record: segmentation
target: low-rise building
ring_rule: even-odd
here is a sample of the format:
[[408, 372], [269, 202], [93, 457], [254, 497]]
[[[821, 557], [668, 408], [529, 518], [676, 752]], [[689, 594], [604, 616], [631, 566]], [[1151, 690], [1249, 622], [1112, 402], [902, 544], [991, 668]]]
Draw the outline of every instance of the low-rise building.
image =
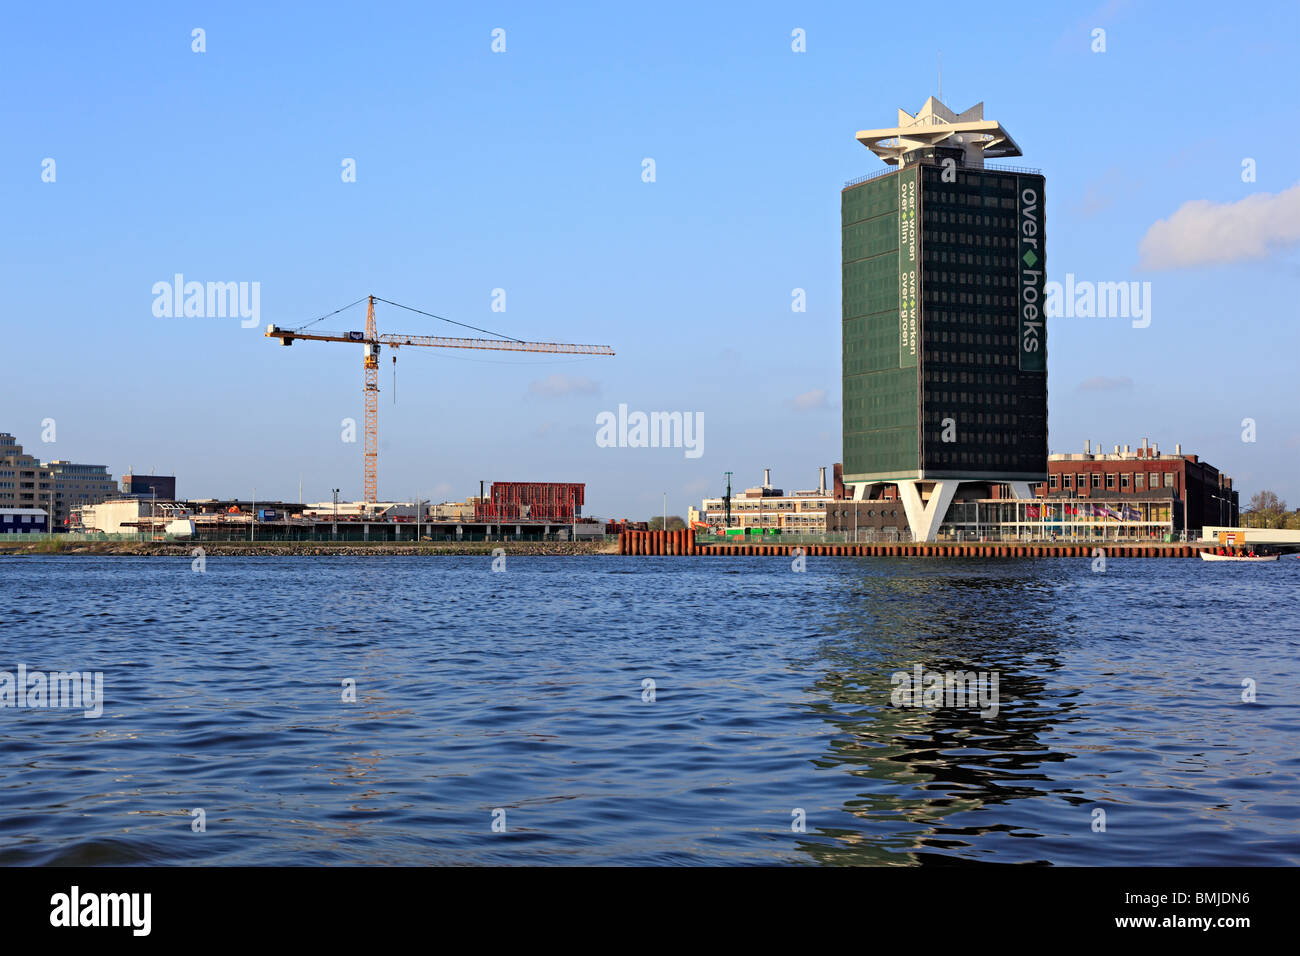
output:
[[12, 434], [0, 433], [0, 507], [36, 509], [42, 507], [49, 517], [50, 530], [64, 530], [75, 507], [102, 501], [115, 495], [116, 488], [106, 466], [79, 464], [60, 459], [44, 463], [25, 453]]
[[520, 520], [571, 522], [582, 517], [582, 508], [585, 503], [585, 483], [569, 482], [493, 482], [489, 493], [476, 501], [475, 519], [487, 523]]
[[1195, 455], [1184, 454], [1179, 444], [1172, 455], [1160, 453], [1158, 447], [1144, 439], [1139, 448], [1115, 445], [1113, 453], [1093, 452], [1090, 442], [1085, 442], [1083, 453], [1049, 455], [1049, 480], [1036, 486], [1037, 495], [1051, 499], [1109, 499], [1132, 506], [1160, 502], [1172, 509], [1173, 530], [1195, 530], [1207, 526], [1236, 526], [1239, 516], [1239, 493], [1233, 487], [1232, 479]]
[[688, 508], [689, 525], [706, 524], [717, 531], [729, 528], [779, 530], [787, 532], [816, 534], [826, 531], [826, 508], [833, 498], [826, 486], [823, 467], [818, 489], [787, 492], [770, 484], [770, 469], [765, 469], [763, 484], [732, 495], [730, 504], [731, 522], [728, 526], [726, 502], [723, 497], [704, 498], [700, 508]]
[[75, 510], [72, 521], [72, 530], [89, 533], [120, 534], [146, 533], [150, 531], [176, 533], [168, 525], [182, 520], [187, 521], [192, 517], [191, 512], [181, 504], [136, 497], [132, 498], [117, 498], [91, 505], [82, 506]]
[[31, 533], [42, 533], [47, 531], [49, 526], [48, 514], [43, 509], [29, 508], [0, 508], [0, 534]]

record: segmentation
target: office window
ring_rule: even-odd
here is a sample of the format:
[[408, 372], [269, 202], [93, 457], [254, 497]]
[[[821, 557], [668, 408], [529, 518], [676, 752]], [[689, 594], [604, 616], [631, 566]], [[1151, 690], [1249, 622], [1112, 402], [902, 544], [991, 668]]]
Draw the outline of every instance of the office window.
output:
[[1121, 488], [1126, 491], [1131, 488], [1132, 480], [1132, 475], [1126, 473], [1121, 476]]
[[1116, 476], [1113, 472], [1106, 474], [1106, 484], [1105, 486], [1107, 490], [1114, 490], [1116, 486]]
[[1050, 487], [1052, 490], [1056, 490], [1058, 486], [1058, 477], [1055, 473], [1050, 476]]
[[1141, 473], [1135, 474], [1135, 490], [1145, 490], [1145, 474]]

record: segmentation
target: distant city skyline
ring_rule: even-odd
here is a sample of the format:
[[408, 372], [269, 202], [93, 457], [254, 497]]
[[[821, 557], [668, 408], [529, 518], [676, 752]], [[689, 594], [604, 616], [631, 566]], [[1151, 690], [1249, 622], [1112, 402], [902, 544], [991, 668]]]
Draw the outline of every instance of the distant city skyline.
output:
[[[36, 458], [104, 464], [117, 481], [130, 470], [176, 476], [179, 496], [299, 500], [362, 497], [362, 437], [347, 442], [347, 420], [362, 423], [360, 350], [304, 342], [287, 349], [262, 334], [269, 323], [292, 329], [371, 293], [514, 338], [612, 345], [615, 358], [524, 356], [407, 348], [381, 356], [378, 494], [382, 500], [462, 500], [486, 481], [586, 482], [588, 513], [615, 518], [677, 513], [721, 493], [728, 470], [736, 487], [759, 485], [765, 466], [783, 489], [816, 488], [818, 468], [841, 460], [839, 192], [845, 181], [888, 168], [853, 138], [938, 94], [956, 111], [979, 104], [1014, 134], [1025, 164], [1047, 175], [1048, 271], [1065, 314], [1049, 321], [1049, 451], [1152, 442], [1201, 456], [1232, 477], [1243, 503], [1264, 488], [1300, 505], [1300, 418], [1292, 399], [1300, 332], [1292, 318], [1300, 236], [1299, 132], [1261, 118], [1295, 115], [1296, 8], [1282, 2], [1227, 8], [1198, 1], [1169, 12], [1114, 1], [1069, 14], [1021, 2], [997, 10], [946, 2], [917, 12], [837, 3], [807, 11], [762, 2], [737, 14], [667, 3], [653, 10], [544, 11], [508, 3], [485, 14], [402, 5], [374, 18], [329, 2], [309, 11], [147, 8], [87, 10], [63, 23], [36, 7], [13, 10], [3, 73], [9, 91], [0, 193], [13, 225], [0, 241], [9, 293], [1, 427]], [[602, 421], [667, 411], [699, 425], [697, 447], [601, 440]], [[379, 306], [380, 332], [457, 336], [456, 326]], [[184, 289], [163, 295], [178, 275], [203, 285], [204, 317], [186, 314]], [[323, 331], [364, 329], [364, 305], [318, 323]]]

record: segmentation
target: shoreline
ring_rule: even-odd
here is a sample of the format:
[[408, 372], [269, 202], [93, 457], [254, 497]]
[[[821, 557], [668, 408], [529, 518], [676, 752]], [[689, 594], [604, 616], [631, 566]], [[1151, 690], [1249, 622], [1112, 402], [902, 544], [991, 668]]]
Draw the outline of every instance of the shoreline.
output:
[[241, 541], [147, 542], [0, 542], [0, 558], [58, 555], [195, 558], [201, 549], [202, 556], [299, 557], [336, 556], [361, 557], [416, 556], [466, 556], [491, 557], [497, 548], [512, 556], [589, 556], [593, 555], [728, 557], [805, 557], [889, 557], [906, 558], [1027, 559], [1094, 558], [1098, 549], [1108, 558], [1193, 558], [1211, 545], [1196, 543], [1162, 544], [1095, 543], [1084, 545], [1069, 543], [1021, 545], [996, 543], [954, 545], [938, 544], [878, 544], [874, 545], [810, 544], [722, 544], [691, 547], [667, 545], [671, 535], [657, 547], [628, 547], [629, 542], [572, 542], [502, 541], [457, 543], [443, 542], [253, 542]]
[[617, 542], [512, 542], [432, 543], [357, 542], [343, 543], [321, 542], [234, 542], [230, 541], [156, 542], [43, 542], [29, 544], [0, 542], [0, 558], [49, 555], [134, 556], [192, 558], [199, 548], [205, 556], [481, 556], [490, 557], [494, 549], [504, 549], [509, 556], [575, 556], [617, 553]]

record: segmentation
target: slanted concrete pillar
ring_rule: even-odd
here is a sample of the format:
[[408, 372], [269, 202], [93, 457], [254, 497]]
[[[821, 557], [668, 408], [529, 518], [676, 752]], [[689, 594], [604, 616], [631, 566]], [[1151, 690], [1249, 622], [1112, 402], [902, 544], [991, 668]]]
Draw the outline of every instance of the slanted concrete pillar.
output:
[[1025, 481], [1010, 481], [1008, 484], [1014, 498], [1023, 500], [1028, 499], [1033, 499], [1035, 496], [1031, 493], [1029, 482]]
[[[914, 542], [934, 541], [960, 482], [950, 479], [933, 482], [925, 482], [913, 480], [898, 481], [897, 485]], [[924, 485], [930, 485], [930, 499], [923, 504], [921, 497]]]

